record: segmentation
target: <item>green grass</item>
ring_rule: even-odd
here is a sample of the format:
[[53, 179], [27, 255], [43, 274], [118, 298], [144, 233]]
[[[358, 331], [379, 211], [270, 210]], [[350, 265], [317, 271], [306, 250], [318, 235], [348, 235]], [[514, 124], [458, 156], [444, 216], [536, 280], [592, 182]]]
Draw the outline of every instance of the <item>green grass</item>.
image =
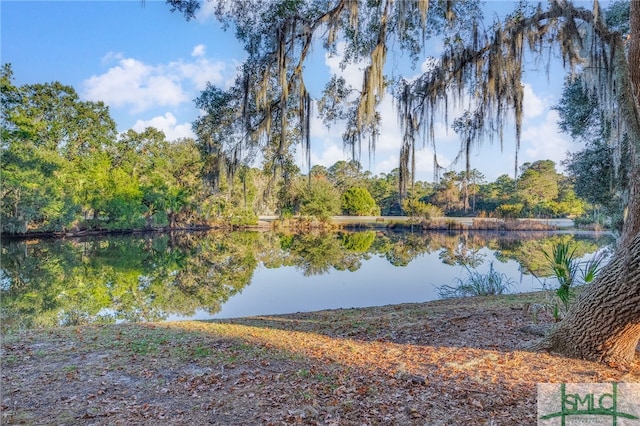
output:
[[456, 278], [457, 284], [455, 286], [445, 285], [438, 287], [439, 296], [443, 298], [478, 296], [501, 295], [506, 293], [514, 286], [515, 282], [504, 273], [498, 273], [493, 267], [493, 262], [490, 262], [490, 272], [485, 274], [481, 273], [476, 270], [472, 270], [465, 266], [467, 273], [466, 279]]

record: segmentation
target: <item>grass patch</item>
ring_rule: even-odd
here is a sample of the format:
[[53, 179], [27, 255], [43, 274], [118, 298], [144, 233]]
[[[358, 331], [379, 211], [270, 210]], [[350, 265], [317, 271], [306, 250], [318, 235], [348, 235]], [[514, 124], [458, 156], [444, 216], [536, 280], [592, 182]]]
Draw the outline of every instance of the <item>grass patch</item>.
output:
[[204, 347], [196, 347], [193, 352], [193, 356], [197, 358], [204, 358], [210, 356], [211, 352], [210, 348]]
[[457, 285], [453, 286], [447, 285], [440, 286], [438, 289], [440, 298], [446, 298], [476, 296], [501, 295], [506, 293], [514, 286], [515, 282], [504, 273], [498, 273], [493, 266], [493, 262], [491, 262], [489, 272], [485, 274], [479, 272], [475, 270], [471, 270], [465, 266], [467, 273], [466, 279], [457, 278]]

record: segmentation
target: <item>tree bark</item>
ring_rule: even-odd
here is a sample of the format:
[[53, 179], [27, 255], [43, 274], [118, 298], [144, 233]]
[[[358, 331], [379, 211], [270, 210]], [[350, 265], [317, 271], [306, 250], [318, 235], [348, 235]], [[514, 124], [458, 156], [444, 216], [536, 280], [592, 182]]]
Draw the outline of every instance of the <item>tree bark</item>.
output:
[[[618, 247], [611, 261], [600, 273], [595, 281], [583, 290], [563, 321], [537, 347], [573, 357], [602, 362], [621, 368], [628, 367], [634, 360], [640, 337], [640, 119], [640, 0], [631, 0], [629, 49], [618, 98], [631, 140], [631, 164], [628, 201], [623, 228]], [[616, 55], [624, 55], [619, 49]]]
[[602, 270], [597, 280], [582, 291], [565, 318], [537, 348], [561, 353], [568, 356], [606, 363], [616, 367], [627, 367], [634, 361], [637, 346], [640, 339], [640, 234], [627, 246], [620, 246], [610, 263]]
[[[640, 97], [640, 16], [640, 1], [636, 0], [632, 0], [630, 6], [630, 32], [628, 40], [629, 46], [629, 57], [628, 61], [629, 65], [629, 74], [631, 82], [633, 95], [635, 99], [636, 107], [639, 107]], [[640, 120], [638, 116], [635, 119]], [[638, 113], [638, 109], [636, 109], [636, 113]]]

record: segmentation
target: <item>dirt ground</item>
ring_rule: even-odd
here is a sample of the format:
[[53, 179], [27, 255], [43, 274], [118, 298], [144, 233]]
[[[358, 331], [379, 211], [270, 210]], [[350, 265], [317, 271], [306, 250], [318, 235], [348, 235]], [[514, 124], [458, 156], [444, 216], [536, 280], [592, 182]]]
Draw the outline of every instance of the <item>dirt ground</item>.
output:
[[526, 307], [545, 296], [538, 294], [469, 298], [361, 309], [347, 309], [232, 320], [91, 326], [19, 332], [2, 336], [1, 424], [110, 425], [270, 425], [293, 424], [316, 425], [536, 425], [536, 384], [568, 382], [640, 382], [640, 361], [629, 371], [621, 371], [598, 364], [525, 350], [539, 336], [531, 332], [550, 324], [553, 318], [541, 312], [535, 325]]

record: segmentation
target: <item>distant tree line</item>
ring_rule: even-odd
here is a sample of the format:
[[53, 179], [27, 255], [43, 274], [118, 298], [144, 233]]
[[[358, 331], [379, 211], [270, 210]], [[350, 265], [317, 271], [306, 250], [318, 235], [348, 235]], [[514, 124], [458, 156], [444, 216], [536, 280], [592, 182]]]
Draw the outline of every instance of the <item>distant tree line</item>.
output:
[[572, 180], [556, 172], [554, 162], [547, 160], [523, 165], [517, 180], [504, 175], [489, 183], [480, 172], [445, 172], [436, 184], [419, 181], [413, 183], [404, 197], [399, 196], [399, 169], [373, 176], [356, 161], [339, 161], [329, 167], [314, 165], [305, 176], [292, 161], [274, 177], [272, 161], [265, 159], [261, 168], [240, 164], [230, 173], [212, 173], [220, 164], [216, 163], [215, 146], [210, 140], [216, 133], [201, 131], [206, 122], [198, 121], [193, 125], [199, 137], [168, 141], [163, 132], [153, 128], [119, 133], [106, 105], [101, 102], [82, 101], [72, 87], [54, 83], [13, 86], [11, 65], [2, 66], [1, 83], [2, 109], [1, 230], [5, 233], [148, 229], [187, 227], [216, 224], [243, 225], [255, 223], [258, 215], [275, 214], [285, 217], [300, 215], [326, 220], [333, 215], [407, 215], [429, 217], [444, 215], [477, 215], [499, 217], [553, 217], [580, 216], [588, 205], [574, 193]]
[[4, 64], [1, 75], [2, 189], [1, 221], [3, 233], [15, 233], [94, 229], [114, 230], [158, 227], [197, 222], [206, 216], [200, 173], [202, 160], [194, 141], [189, 139], [168, 142], [162, 132], [149, 128], [140, 133], [132, 130], [119, 134], [107, 106], [101, 102], [81, 101], [73, 88], [57, 82], [16, 87], [12, 83], [12, 69]]

